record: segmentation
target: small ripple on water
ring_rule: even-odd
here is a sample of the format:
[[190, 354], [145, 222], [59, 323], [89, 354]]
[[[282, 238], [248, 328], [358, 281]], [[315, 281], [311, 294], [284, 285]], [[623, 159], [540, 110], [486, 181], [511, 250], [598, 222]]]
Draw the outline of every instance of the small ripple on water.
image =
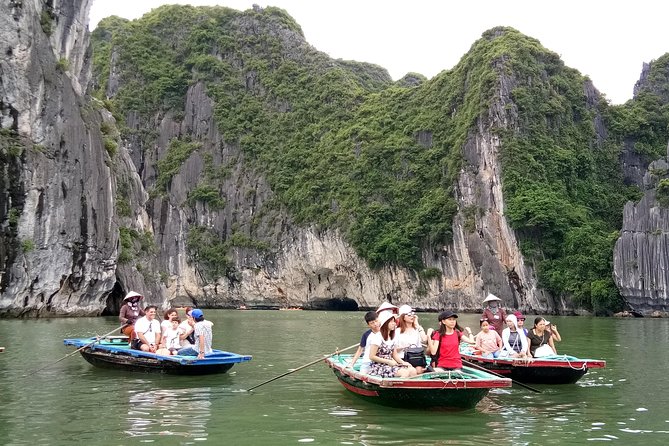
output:
[[654, 431], [650, 430], [635, 429], [624, 428], [619, 430], [622, 432], [629, 433], [651, 433]]
[[354, 416], [358, 415], [358, 411], [352, 410], [353, 409], [349, 410], [337, 410], [328, 412], [328, 414], [336, 416]]

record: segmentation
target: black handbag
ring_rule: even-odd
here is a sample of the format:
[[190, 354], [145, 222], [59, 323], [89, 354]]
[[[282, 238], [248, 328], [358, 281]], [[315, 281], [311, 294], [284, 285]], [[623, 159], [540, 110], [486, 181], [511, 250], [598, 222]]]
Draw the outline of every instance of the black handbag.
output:
[[427, 365], [424, 349], [423, 347], [409, 347], [404, 350], [404, 360], [410, 364], [415, 367], [426, 367]]

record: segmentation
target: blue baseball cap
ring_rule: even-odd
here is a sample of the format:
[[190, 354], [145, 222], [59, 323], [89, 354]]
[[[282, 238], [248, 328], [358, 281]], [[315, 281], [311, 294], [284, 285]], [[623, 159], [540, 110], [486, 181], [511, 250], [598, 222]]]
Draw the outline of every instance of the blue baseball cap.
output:
[[202, 310], [198, 309], [194, 309], [191, 311], [191, 315], [194, 319], [198, 319], [204, 317]]

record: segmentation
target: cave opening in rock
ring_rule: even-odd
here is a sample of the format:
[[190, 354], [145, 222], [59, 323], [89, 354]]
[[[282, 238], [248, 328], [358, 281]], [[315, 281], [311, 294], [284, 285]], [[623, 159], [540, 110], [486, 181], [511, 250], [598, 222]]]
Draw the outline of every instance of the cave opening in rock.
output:
[[106, 305], [102, 313], [103, 316], [111, 316], [109, 315], [117, 316], [119, 315], [120, 309], [123, 304], [123, 298], [126, 294], [121, 284], [117, 281], [114, 286], [112, 290], [107, 297], [106, 301]]
[[348, 298], [321, 298], [312, 300], [304, 307], [307, 309], [316, 310], [339, 311], [358, 311], [359, 307], [355, 300]]

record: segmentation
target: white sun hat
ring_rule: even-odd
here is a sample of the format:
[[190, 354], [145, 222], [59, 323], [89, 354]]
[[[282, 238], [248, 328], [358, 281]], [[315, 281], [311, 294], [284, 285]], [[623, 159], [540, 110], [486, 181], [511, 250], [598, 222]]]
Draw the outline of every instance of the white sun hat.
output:
[[388, 320], [396, 318], [394, 317], [396, 316], [389, 311], [384, 311], [378, 316], [379, 321], [379, 325], [380, 327], [384, 325]]
[[498, 297], [492, 294], [488, 294], [486, 298], [484, 299], [483, 303], [491, 301], [496, 301], [494, 300], [500, 301], [502, 300]]
[[377, 308], [376, 313], [380, 315], [380, 314], [385, 311], [389, 311], [393, 314], [396, 314], [398, 310], [398, 307], [388, 302], [384, 302]]
[[133, 297], [138, 297], [141, 299], [144, 297], [140, 294], [134, 291], [131, 291], [127, 293], [123, 300], [124, 301], [128, 300]]
[[414, 311], [414, 309], [410, 306], [406, 304], [405, 304], [401, 306], [400, 305], [398, 314], [401, 315], [411, 313], [415, 312]]

